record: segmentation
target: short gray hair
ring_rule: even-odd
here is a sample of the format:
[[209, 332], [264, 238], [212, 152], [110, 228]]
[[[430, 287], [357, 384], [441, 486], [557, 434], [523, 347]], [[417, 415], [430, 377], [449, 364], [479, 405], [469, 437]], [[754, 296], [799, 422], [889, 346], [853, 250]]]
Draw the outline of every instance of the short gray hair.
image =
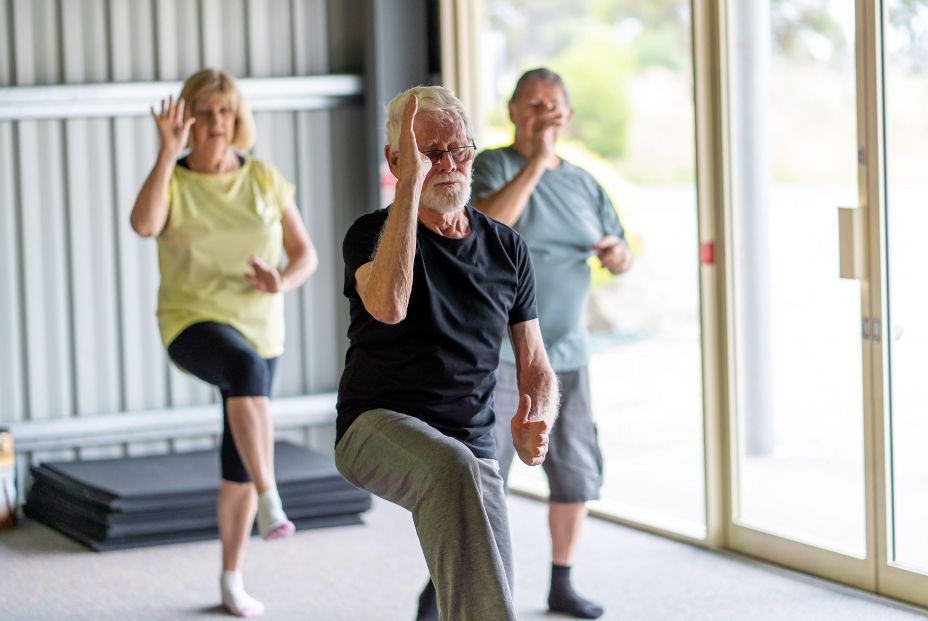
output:
[[418, 100], [418, 114], [429, 114], [447, 118], [458, 117], [464, 124], [468, 139], [473, 140], [474, 135], [469, 118], [463, 104], [451, 90], [442, 86], [415, 86], [401, 93], [392, 99], [387, 106], [386, 111], [385, 140], [393, 154], [397, 152], [404, 111], [408, 100], [411, 95], [415, 94]]
[[516, 101], [521, 95], [527, 83], [534, 82], [544, 82], [556, 84], [561, 90], [564, 96], [565, 103], [570, 107], [570, 100], [566, 85], [561, 76], [549, 68], [543, 67], [538, 67], [527, 71], [522, 74], [517, 82], [510, 100], [512, 102]]

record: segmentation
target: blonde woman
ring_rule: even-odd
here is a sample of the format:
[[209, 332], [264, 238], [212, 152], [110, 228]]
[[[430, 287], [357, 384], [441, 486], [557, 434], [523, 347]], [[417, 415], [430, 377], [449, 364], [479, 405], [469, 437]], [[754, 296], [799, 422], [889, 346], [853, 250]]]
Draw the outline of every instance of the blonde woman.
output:
[[[245, 592], [241, 572], [244, 551], [256, 516], [261, 537], [272, 540], [292, 535], [294, 527], [283, 511], [274, 476], [273, 428], [268, 399], [277, 359], [284, 349], [284, 293], [300, 286], [317, 268], [317, 256], [294, 201], [294, 188], [272, 165], [245, 154], [254, 144], [256, 124], [232, 77], [221, 70], [204, 69], [187, 78], [178, 100], [162, 100], [160, 112], [151, 109], [162, 143], [156, 163], [141, 189], [131, 214], [131, 226], [140, 235], [157, 239], [161, 278], [157, 313], [162, 339], [174, 364], [220, 389], [223, 404], [224, 428], [221, 451], [222, 478], [218, 500], [218, 518], [222, 549], [221, 593], [223, 605], [235, 616], [253, 616], [263, 612], [263, 605]], [[286, 267], [278, 268], [285, 253]]]

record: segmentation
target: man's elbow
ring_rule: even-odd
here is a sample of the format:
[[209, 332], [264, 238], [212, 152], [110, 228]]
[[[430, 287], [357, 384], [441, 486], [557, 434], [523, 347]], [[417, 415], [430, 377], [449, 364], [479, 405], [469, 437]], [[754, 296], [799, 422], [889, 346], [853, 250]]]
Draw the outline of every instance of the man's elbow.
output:
[[392, 304], [372, 304], [365, 302], [365, 308], [370, 315], [376, 320], [382, 323], [390, 325], [395, 325], [406, 319], [406, 309]]

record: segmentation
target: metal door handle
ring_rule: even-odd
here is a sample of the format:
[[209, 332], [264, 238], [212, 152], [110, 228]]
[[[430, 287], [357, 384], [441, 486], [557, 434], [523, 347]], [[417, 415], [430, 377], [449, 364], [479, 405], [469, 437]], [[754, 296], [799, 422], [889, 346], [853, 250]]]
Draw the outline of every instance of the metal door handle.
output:
[[862, 209], [855, 207], [838, 207], [839, 253], [839, 276], [843, 279], [863, 280], [864, 272], [863, 229], [861, 220]]

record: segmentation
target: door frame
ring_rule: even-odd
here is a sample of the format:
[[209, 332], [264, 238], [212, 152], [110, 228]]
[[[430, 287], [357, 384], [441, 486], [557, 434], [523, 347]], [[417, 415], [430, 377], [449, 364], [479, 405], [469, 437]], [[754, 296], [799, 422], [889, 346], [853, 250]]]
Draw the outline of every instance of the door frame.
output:
[[[736, 380], [736, 364], [726, 366], [726, 401], [729, 405], [724, 419], [728, 476], [724, 492], [726, 547], [736, 551], [794, 569], [864, 589], [874, 591], [877, 585], [875, 557], [876, 553], [876, 477], [874, 453], [873, 362], [872, 341], [862, 339], [861, 352], [862, 360], [863, 426], [865, 526], [867, 556], [860, 558], [826, 549], [741, 524], [736, 521], [739, 485]], [[855, 212], [856, 225], [862, 227], [878, 209], [872, 208], [870, 172], [873, 168], [870, 125], [875, 116], [872, 99], [868, 97], [869, 71], [873, 55], [866, 23], [867, 2], [857, 1], [856, 6], [855, 51], [858, 154], [869, 157], [858, 157], [858, 208]], [[721, 83], [722, 167], [724, 173], [724, 199], [720, 205], [726, 248], [733, 248], [733, 218], [731, 161], [733, 156], [730, 137], [731, 117], [728, 105], [728, 75]], [[727, 68], [730, 60], [728, 7], [731, 0], [717, 0], [720, 64]], [[872, 276], [865, 272], [860, 279], [862, 318], [870, 317], [873, 300]], [[734, 316], [734, 269], [730, 260], [725, 265], [725, 309], [729, 318]], [[726, 324], [725, 342], [717, 344], [727, 352], [727, 359], [734, 360], [730, 353], [736, 351], [734, 322], [729, 320]], [[855, 248], [865, 265], [869, 265], [872, 255], [866, 242]]]
[[[875, 557], [878, 593], [928, 607], [928, 574], [903, 568], [890, 559], [893, 537], [891, 513], [892, 499], [890, 371], [889, 339], [871, 341], [873, 391], [871, 395], [873, 449], [874, 509], [874, 536], [876, 547]], [[868, 228], [869, 246], [875, 250], [869, 256], [868, 269], [873, 290], [879, 294], [873, 296], [869, 314], [878, 324], [882, 335], [890, 335], [887, 325], [889, 297], [888, 283], [884, 276], [887, 271], [886, 171], [884, 104], [883, 48], [882, 44], [884, 0], [873, 0], [863, 3], [867, 42], [874, 53], [869, 55], [865, 67], [867, 81], [874, 86], [868, 91], [869, 105], [874, 112], [868, 116], [866, 129], [869, 143], [875, 147], [867, 152], [869, 193], [868, 200], [877, 207], [869, 213]]]

